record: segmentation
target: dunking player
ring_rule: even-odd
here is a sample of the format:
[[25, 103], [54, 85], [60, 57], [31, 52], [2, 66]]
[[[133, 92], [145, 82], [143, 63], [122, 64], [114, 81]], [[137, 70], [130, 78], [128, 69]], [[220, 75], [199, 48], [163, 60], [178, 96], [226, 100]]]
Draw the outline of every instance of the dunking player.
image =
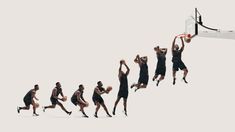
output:
[[182, 53], [184, 50], [184, 46], [185, 46], [184, 44], [183, 37], [180, 37], [182, 44], [182, 46], [179, 50], [179, 46], [176, 44], [175, 43], [177, 36], [176, 36], [173, 41], [172, 46], [172, 54], [173, 70], [173, 85], [175, 85], [176, 81], [175, 83], [176, 79], [176, 72], [180, 69], [184, 71], [184, 74], [183, 79], [185, 83], [189, 83], [186, 81], [186, 77], [188, 73], [188, 69], [187, 68], [183, 62], [181, 58], [182, 54]]

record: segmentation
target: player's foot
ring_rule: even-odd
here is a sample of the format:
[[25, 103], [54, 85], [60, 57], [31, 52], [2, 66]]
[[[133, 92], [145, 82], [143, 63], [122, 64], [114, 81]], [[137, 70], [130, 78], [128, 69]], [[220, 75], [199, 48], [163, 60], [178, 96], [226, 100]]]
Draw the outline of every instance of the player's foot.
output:
[[135, 83], [133, 83], [130, 88], [133, 88], [135, 85]]
[[189, 82], [187, 82], [185, 77], [183, 77], [184, 82], [187, 83]]
[[21, 108], [17, 107], [17, 112], [20, 113], [20, 109]]
[[112, 114], [115, 115], [115, 110], [113, 110]]
[[95, 116], [93, 117], [98, 118], [98, 115], [96, 114], [93, 115]]
[[113, 117], [109, 114], [107, 114], [107, 117]]
[[136, 88], [135, 91], [136, 92], [139, 88]]
[[41, 107], [43, 108], [43, 112], [45, 112], [46, 108], [45, 107]]
[[33, 116], [39, 116], [39, 114], [35, 113], [33, 113]]
[[85, 113], [83, 116], [85, 118], [89, 118], [89, 115], [88, 117]]
[[158, 80], [156, 84], [156, 86], [158, 86], [160, 81]]
[[127, 117], [127, 111], [124, 110], [123, 112]]
[[175, 77], [173, 80], [173, 85], [175, 85], [176, 81], [175, 83], [176, 79]]
[[156, 81], [154, 80], [157, 78], [153, 77], [152, 81]]
[[72, 111], [66, 113], [69, 115], [73, 114], [72, 113]]

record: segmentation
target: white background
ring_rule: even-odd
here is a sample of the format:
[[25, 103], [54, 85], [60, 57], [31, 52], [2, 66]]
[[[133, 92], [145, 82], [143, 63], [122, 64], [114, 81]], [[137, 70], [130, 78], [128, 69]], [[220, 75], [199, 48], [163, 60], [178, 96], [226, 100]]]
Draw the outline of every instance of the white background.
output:
[[[177, 72], [177, 82], [175, 86], [172, 85], [172, 68], [170, 48], [174, 36], [183, 32], [185, 19], [191, 14], [196, 6], [203, 16], [203, 20], [210, 26], [225, 29], [235, 29], [234, 6], [234, 1], [194, 0], [160, 0], [156, 1], [152, 0], [120, 0], [116, 1], [108, 0], [88, 0], [84, 1], [44, 0], [37, 1], [27, 0], [8, 0], [0, 2], [0, 62], [1, 114], [0, 118], [2, 131], [67, 131], [151, 131], [176, 132], [223, 131], [230, 132], [235, 131], [234, 82], [235, 65], [234, 60], [235, 41], [229, 40], [196, 37], [190, 44], [186, 44], [183, 59], [189, 70], [188, 78], [189, 84], [184, 84], [181, 80], [183, 72]], [[99, 112], [100, 119], [93, 118], [95, 107], [91, 100], [93, 91], [97, 81], [102, 80], [105, 86], [112, 85], [114, 90], [109, 94], [103, 96], [110, 113], [116, 99], [119, 83], [117, 76], [120, 59], [125, 59], [131, 70], [129, 77], [129, 85], [138, 80], [139, 67], [132, 61], [137, 54], [149, 56], [149, 65], [150, 81], [147, 89], [136, 91], [130, 90], [128, 101], [128, 118], [122, 114], [122, 100], [117, 107], [117, 115], [112, 118], [107, 118], [102, 108]], [[91, 118], [86, 119], [81, 118], [81, 114], [75, 106], [69, 101], [64, 103], [66, 108], [73, 111], [71, 116], [67, 115], [58, 107], [43, 114], [41, 107], [38, 109], [39, 117], [32, 117], [32, 110], [17, 114], [16, 107], [24, 105], [22, 98], [34, 84], [39, 84], [40, 88], [37, 94], [41, 106], [50, 104], [50, 94], [57, 81], [61, 82], [64, 92], [69, 98], [81, 82], [86, 87], [84, 96], [91, 105], [85, 110]], [[166, 78], [157, 88], [151, 80], [155, 70], [157, 60], [153, 48], [157, 45], [168, 48]]]

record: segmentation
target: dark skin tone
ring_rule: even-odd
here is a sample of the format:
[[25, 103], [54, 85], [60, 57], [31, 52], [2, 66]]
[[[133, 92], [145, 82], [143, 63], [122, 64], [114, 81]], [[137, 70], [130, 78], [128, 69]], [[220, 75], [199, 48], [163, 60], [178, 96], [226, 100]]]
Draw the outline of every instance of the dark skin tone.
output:
[[[140, 68], [142, 64], [147, 63], [147, 56], [142, 57], [141, 58], [138, 54], [134, 60], [135, 63], [139, 64]], [[136, 87], [135, 91], [136, 91], [141, 88], [146, 88], [147, 86], [148, 85], [142, 84], [136, 83], [138, 84], [133, 84], [131, 87], [131, 88]]]
[[[109, 113], [107, 108], [104, 102], [102, 103], [100, 103], [96, 101], [95, 103], [96, 105], [95, 115], [93, 115], [97, 118], [98, 117], [97, 114], [100, 108], [100, 106], [102, 106], [109, 117], [112, 117]], [[99, 85], [95, 88], [95, 92], [100, 95], [104, 94], [104, 93], [108, 94], [110, 92], [106, 90], [102, 91], [100, 91], [98, 87], [102, 87], [104, 85], [101, 83], [101, 82], [97, 84]]]
[[80, 108], [80, 111], [83, 113], [84, 117], [89, 117], [85, 114], [84, 110], [84, 107], [88, 107], [86, 102], [84, 98], [83, 97], [82, 95], [81, 97], [81, 92], [83, 92], [84, 88], [83, 84], [82, 86], [80, 86], [78, 90], [77, 90], [75, 94], [76, 94], [78, 102], [80, 102], [78, 104]]
[[[166, 55], [167, 53], [167, 48], [161, 48], [158, 46], [154, 48], [154, 50], [158, 56], [159, 55], [161, 54]], [[158, 83], [163, 80], [165, 76], [161, 75], [159, 79], [158, 81], [157, 79], [157, 83]], [[154, 75], [153, 80], [153, 81], [158, 78], [158, 75]]]
[[[177, 36], [176, 36], [173, 41], [171, 51], [172, 49], [172, 54], [173, 56], [173, 52], [176, 50], [179, 50], [179, 46], [176, 44], [175, 43], [175, 42], [177, 38]], [[182, 47], [180, 49], [181, 52], [185, 51], [184, 50], [185, 45], [183, 39], [182, 35], [180, 38], [181, 39]], [[181, 69], [184, 71], [183, 75], [184, 73], [183, 79], [184, 77], [184, 81], [188, 73], [188, 69], [187, 68], [183, 68], [185, 69]], [[173, 78], [175, 82], [176, 77], [176, 73], [177, 71], [173, 69]]]
[[[60, 83], [56, 84], [56, 87], [58, 87], [53, 89], [52, 94], [53, 98], [63, 101], [64, 95], [62, 91], [60, 94], [62, 97], [63, 98], [59, 98], [56, 94], [57, 94], [57, 88], [61, 88], [61, 86]], [[71, 114], [71, 112], [68, 112], [65, 108], [62, 103], [58, 101], [57, 104], [58, 105], [60, 106], [62, 110], [66, 112], [67, 114]], [[56, 106], [56, 104], [51, 104], [53, 105], [45, 106], [43, 111], [44, 111], [49, 108], [55, 108]]]
[[[39, 115], [36, 113], [36, 111], [37, 105], [35, 101], [36, 99], [38, 102], [38, 98], [36, 96], [36, 91], [39, 90], [39, 86], [37, 86], [39, 85], [35, 86], [32, 92], [32, 98], [31, 96], [32, 104], [31, 104], [33, 107], [33, 114], [37, 116]], [[30, 109], [30, 105], [23, 107], [19, 107], [18, 109], [18, 113], [20, 113], [20, 110], [29, 110]]]
[[[120, 63], [119, 72], [118, 76], [119, 78], [119, 82], [121, 77], [124, 73], [127, 77], [129, 74], [130, 70], [128, 66], [127, 66], [125, 61], [123, 60], [121, 60]], [[121, 98], [122, 97], [117, 97], [117, 101], [116, 99], [113, 110], [113, 115], [115, 115], [115, 113], [116, 107], [119, 102]], [[125, 98], [123, 98], [123, 103], [124, 107], [125, 115], [127, 115], [127, 109], [126, 111], [127, 103], [127, 99]], [[122, 70], [122, 65], [124, 65], [125, 66], [127, 70], [125, 74]]]

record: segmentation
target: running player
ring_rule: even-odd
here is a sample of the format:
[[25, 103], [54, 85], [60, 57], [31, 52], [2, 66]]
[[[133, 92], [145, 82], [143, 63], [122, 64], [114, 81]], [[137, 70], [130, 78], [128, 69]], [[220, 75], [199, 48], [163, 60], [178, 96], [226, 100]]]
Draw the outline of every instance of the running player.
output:
[[108, 91], [103, 88], [103, 85], [101, 81], [98, 81], [97, 84], [96, 88], [94, 90], [92, 98], [93, 101], [96, 106], [96, 110], [94, 115], [97, 119], [98, 117], [98, 115], [97, 115], [99, 108], [100, 110], [100, 105], [103, 107], [108, 117], [112, 117], [109, 113], [107, 108], [102, 97], [100, 96], [105, 93], [109, 94], [108, 93]]
[[[126, 116], [127, 116], [127, 108], [126, 110], [127, 105], [128, 91], [128, 81], [127, 77], [130, 71], [130, 70], [125, 61], [123, 60], [121, 60], [120, 63], [119, 72], [118, 76], [120, 83], [119, 90], [118, 94], [117, 99], [115, 102], [113, 110], [113, 115], [115, 115], [116, 107], [121, 98], [123, 98], [124, 111]], [[124, 65], [126, 67], [127, 71], [124, 73], [122, 70], [122, 65]]]
[[147, 56], [142, 57], [141, 58], [138, 54], [134, 60], [135, 63], [139, 64], [140, 70], [138, 82], [136, 85], [135, 83], [131, 85], [131, 88], [136, 87], [135, 92], [139, 89], [142, 88], [146, 88], [148, 83], [149, 77], [148, 70], [147, 59], [148, 61]]
[[180, 37], [182, 45], [182, 46], [179, 50], [179, 46], [176, 44], [175, 43], [177, 37], [175, 37], [173, 42], [172, 45], [172, 54], [173, 70], [173, 85], [175, 85], [176, 81], [176, 72], [180, 69], [184, 71], [183, 79], [185, 83], [189, 83], [186, 81], [186, 77], [188, 73], [188, 69], [187, 68], [183, 62], [181, 58], [183, 50], [184, 50], [184, 46], [185, 46], [184, 44], [183, 37]]
[[80, 86], [79, 84], [79, 89], [75, 91], [71, 98], [71, 102], [76, 106], [78, 105], [80, 107], [80, 111], [83, 113], [83, 117], [89, 118], [88, 117], [84, 111], [84, 107], [88, 107], [88, 104], [83, 97], [84, 87], [82, 84]]
[[[59, 100], [64, 101], [65, 97], [62, 91], [61, 85], [59, 81], [58, 83], [57, 81], [56, 86], [52, 91], [51, 97], [50, 98], [52, 105], [46, 106], [43, 107], [43, 111], [44, 113], [46, 109], [51, 108], [55, 108], [57, 104], [58, 105], [62, 108], [63, 112], [64, 111], [69, 115], [71, 115], [72, 111], [70, 111], [70, 112], [65, 109], [63, 105]], [[57, 97], [60, 95], [63, 97], [61, 98]]]
[[34, 84], [34, 89], [32, 89], [24, 96], [23, 100], [25, 104], [25, 107], [17, 107], [17, 111], [19, 114], [21, 110], [28, 110], [30, 109], [30, 105], [34, 106], [33, 107], [33, 114], [34, 116], [38, 116], [40, 115], [36, 113], [36, 109], [38, 106], [38, 105], [34, 100], [34, 99], [37, 100], [39, 99], [36, 97], [36, 91], [39, 90], [39, 86], [36, 84], [35, 86]]
[[157, 55], [158, 63], [157, 61], [157, 66], [155, 72], [155, 74], [153, 78], [153, 80], [154, 82], [156, 78], [157, 79], [159, 75], [161, 75], [159, 79], [160, 80], [157, 80], [156, 86], [158, 86], [160, 81], [162, 81], [164, 79], [166, 71], [166, 66], [165, 62], [166, 60], [167, 48], [161, 48], [158, 46], [154, 48], [155, 51]]

